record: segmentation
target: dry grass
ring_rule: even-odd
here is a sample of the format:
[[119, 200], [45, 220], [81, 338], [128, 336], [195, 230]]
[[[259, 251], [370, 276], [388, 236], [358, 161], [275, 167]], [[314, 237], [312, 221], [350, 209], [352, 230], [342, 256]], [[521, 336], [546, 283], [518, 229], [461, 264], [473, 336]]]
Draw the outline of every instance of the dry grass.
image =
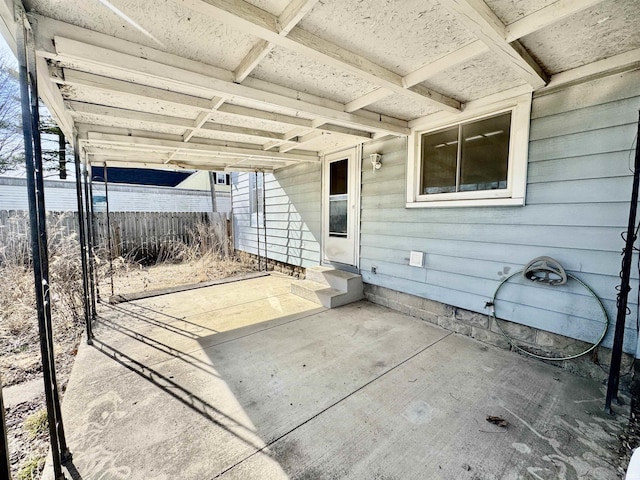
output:
[[[16, 235], [0, 247], [0, 275], [3, 280], [3, 287], [0, 291], [0, 310], [2, 317], [0, 324], [0, 349], [3, 353], [0, 363], [0, 368], [5, 385], [10, 385], [32, 377], [40, 370], [39, 361], [39, 333], [35, 307], [34, 282], [29, 240], [26, 234]], [[59, 344], [76, 343], [81, 332], [82, 285], [80, 272], [78, 243], [74, 234], [70, 234], [64, 226], [65, 216], [54, 217], [48, 229], [49, 269], [49, 278], [54, 341]], [[26, 213], [21, 221], [28, 221]]]
[[[25, 225], [11, 230], [13, 234], [0, 245], [0, 276], [4, 284], [0, 292], [0, 352], [0, 376], [5, 387], [36, 378], [41, 372], [38, 326], [35, 307], [33, 271], [30, 256], [31, 249]], [[133, 261], [135, 254], [113, 260], [114, 281], [117, 293], [128, 293], [193, 283], [230, 276], [254, 270], [249, 263], [230, 256], [233, 247], [225, 240], [220, 241], [221, 232], [211, 225], [201, 223], [194, 225], [186, 242], [173, 242], [163, 244], [155, 264], [143, 266]], [[80, 337], [84, 331], [82, 308], [83, 291], [79, 247], [76, 236], [65, 227], [70, 221], [64, 216], [49, 215], [48, 238], [52, 317], [56, 355], [55, 361], [59, 387], [63, 392], [71, 369]], [[46, 418], [40, 409], [44, 406], [44, 396], [7, 410], [9, 441], [13, 475], [23, 480], [39, 477], [48, 445], [46, 430]], [[98, 250], [96, 257], [97, 278], [103, 297], [109, 293], [109, 265], [106, 252]], [[26, 215], [11, 218], [12, 223], [29, 222]], [[33, 411], [38, 413], [28, 418]]]
[[[113, 272], [114, 294], [134, 293], [203, 282], [221, 278], [225, 278], [255, 270], [251, 263], [240, 257], [231, 256], [230, 253], [233, 249], [231, 243], [220, 234], [219, 227], [199, 221], [191, 228], [186, 242], [177, 241], [165, 242], [160, 249], [154, 264], [143, 265], [131, 260], [136, 257], [136, 252], [113, 260]], [[103, 297], [111, 295], [111, 277], [106, 252], [101, 252], [98, 265], [100, 281], [99, 289]]]

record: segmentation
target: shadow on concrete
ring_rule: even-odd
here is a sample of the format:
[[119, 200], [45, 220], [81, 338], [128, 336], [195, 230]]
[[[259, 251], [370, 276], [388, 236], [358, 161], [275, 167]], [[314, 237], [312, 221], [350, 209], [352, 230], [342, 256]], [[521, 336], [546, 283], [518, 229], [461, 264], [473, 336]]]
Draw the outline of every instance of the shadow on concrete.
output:
[[234, 419], [228, 416], [209, 403], [166, 376], [97, 339], [94, 339], [93, 347], [132, 372], [140, 376], [206, 419], [218, 427], [231, 434], [254, 449], [260, 450], [262, 445], [256, 445], [250, 440], [237, 433], [226, 425], [224, 421], [230, 423], [239, 430], [246, 430], [248, 434], [253, 433]]

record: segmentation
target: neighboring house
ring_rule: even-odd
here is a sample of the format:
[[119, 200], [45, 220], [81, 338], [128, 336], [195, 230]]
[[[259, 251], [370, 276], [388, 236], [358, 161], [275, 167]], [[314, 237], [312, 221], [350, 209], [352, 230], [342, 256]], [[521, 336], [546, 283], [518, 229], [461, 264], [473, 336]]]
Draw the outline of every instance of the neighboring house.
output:
[[[143, 212], [211, 212], [211, 194], [207, 191], [179, 189], [172, 187], [149, 186], [145, 185], [108, 184], [108, 191], [109, 208], [111, 212], [124, 212], [128, 211]], [[48, 211], [77, 211], [76, 185], [74, 181], [50, 180], [44, 180], [45, 204]], [[25, 179], [0, 177], [0, 210], [28, 210], [28, 203]], [[96, 211], [104, 211], [106, 207], [106, 197], [103, 182], [95, 182], [93, 186], [94, 204]], [[227, 194], [219, 203], [229, 202]]]

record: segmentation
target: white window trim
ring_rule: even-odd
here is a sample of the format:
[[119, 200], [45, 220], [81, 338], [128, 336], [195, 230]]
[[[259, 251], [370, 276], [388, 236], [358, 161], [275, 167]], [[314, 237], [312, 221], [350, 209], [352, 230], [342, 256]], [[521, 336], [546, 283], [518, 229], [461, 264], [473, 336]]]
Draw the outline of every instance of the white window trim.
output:
[[[460, 114], [453, 114], [444, 118], [440, 116], [432, 122], [413, 129], [408, 142], [408, 156], [406, 194], [406, 208], [415, 208], [471, 206], [524, 206], [525, 200], [528, 154], [530, 117], [532, 93], [529, 93], [474, 108], [471, 105]], [[420, 140], [423, 134], [502, 113], [512, 111], [508, 168], [506, 189], [419, 195], [419, 187], [421, 160]]]

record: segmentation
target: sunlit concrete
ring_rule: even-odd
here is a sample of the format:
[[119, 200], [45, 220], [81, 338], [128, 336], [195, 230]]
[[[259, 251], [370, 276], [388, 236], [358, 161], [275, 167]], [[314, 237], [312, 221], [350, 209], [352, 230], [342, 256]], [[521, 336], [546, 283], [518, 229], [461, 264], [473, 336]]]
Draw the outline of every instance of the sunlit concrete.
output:
[[[81, 347], [63, 403], [64, 420], [74, 460], [69, 471], [81, 479], [345, 479], [616, 479], [615, 456], [610, 448], [626, 419], [622, 407], [614, 418], [603, 415], [604, 387], [555, 368], [472, 340], [364, 301], [328, 311], [289, 293], [291, 278], [279, 275], [270, 276], [100, 308], [95, 345]], [[508, 422], [506, 429], [486, 422], [487, 415], [499, 416]]]

